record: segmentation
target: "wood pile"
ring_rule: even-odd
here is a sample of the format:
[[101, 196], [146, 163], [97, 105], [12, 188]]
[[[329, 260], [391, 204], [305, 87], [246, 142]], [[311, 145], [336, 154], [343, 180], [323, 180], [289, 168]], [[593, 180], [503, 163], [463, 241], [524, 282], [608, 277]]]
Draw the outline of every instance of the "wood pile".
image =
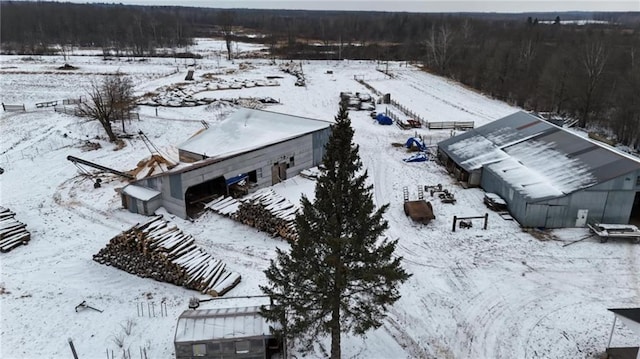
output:
[[237, 273], [226, 270], [226, 265], [218, 259], [216, 259], [195, 244], [192, 236], [184, 233], [173, 224], [167, 221], [162, 216], [158, 216], [145, 223], [137, 225], [112, 238], [108, 244], [92, 258], [99, 263], [114, 267], [144, 278], [151, 278], [159, 281], [166, 282], [192, 289], [214, 296], [221, 296], [237, 285], [242, 277]]
[[279, 236], [287, 240], [293, 241], [297, 239], [297, 233], [295, 223], [295, 219], [298, 212], [298, 207], [283, 197], [277, 194], [271, 189], [266, 189], [255, 193], [250, 196], [238, 200], [230, 197], [221, 197], [207, 204], [205, 207], [215, 212], [229, 217], [244, 224], [249, 225], [273, 236]]
[[15, 213], [8, 209], [0, 206], [0, 252], [7, 252], [21, 245], [27, 245], [31, 237], [29, 232], [26, 229], [26, 225], [15, 219]]

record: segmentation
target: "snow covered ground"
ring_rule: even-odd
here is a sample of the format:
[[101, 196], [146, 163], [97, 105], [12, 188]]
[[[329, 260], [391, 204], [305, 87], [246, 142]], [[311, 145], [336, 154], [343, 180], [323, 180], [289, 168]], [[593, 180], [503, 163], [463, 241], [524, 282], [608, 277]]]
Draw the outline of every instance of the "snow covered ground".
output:
[[[533, 236], [484, 207], [481, 189], [461, 189], [436, 162], [408, 163], [401, 160], [411, 155], [404, 148], [391, 146], [421, 134], [428, 146], [452, 135], [450, 130], [402, 129], [375, 123], [366, 112], [350, 112], [360, 154], [374, 186], [376, 204], [390, 203], [388, 237], [399, 238], [398, 254], [404, 257], [404, 266], [413, 276], [401, 289], [402, 297], [391, 309], [384, 325], [363, 338], [347, 336], [343, 339], [344, 358], [596, 358], [606, 346], [613, 315], [605, 309], [640, 305], [640, 247], [621, 240], [602, 244], [592, 238], [567, 246], [563, 245], [588, 235], [584, 229], [566, 229]], [[119, 358], [125, 348], [136, 359], [144, 347], [149, 358], [172, 358], [175, 322], [193, 296], [204, 297], [197, 292], [142, 278], [93, 262], [92, 257], [116, 234], [148, 218], [123, 210], [116, 190], [126, 183], [111, 174], [101, 174], [102, 187], [97, 189], [66, 157], [72, 155], [120, 170], [129, 170], [151, 154], [143, 142], [135, 136], [120, 151], [106, 141], [98, 123], [54, 112], [51, 108], [36, 108], [35, 103], [81, 97], [99, 76], [119, 71], [131, 76], [140, 95], [171, 85], [181, 84], [193, 60], [155, 58], [139, 61], [124, 58], [105, 61], [100, 57], [77, 51], [66, 62], [80, 68], [72, 72], [55, 69], [65, 63], [62, 56], [42, 57], [0, 56], [0, 100], [6, 104], [24, 104], [28, 111], [0, 113], [0, 165], [5, 171], [0, 177], [0, 205], [12, 209], [33, 234], [30, 244], [0, 255], [0, 358], [51, 358], [72, 357], [67, 339], [72, 339], [80, 358], [103, 358], [112, 352]], [[282, 102], [266, 109], [329, 121], [336, 115], [340, 91], [368, 91], [353, 78], [361, 78], [429, 121], [475, 121], [476, 127], [519, 110], [453, 83], [399, 63], [389, 64], [390, 78], [376, 70], [376, 63], [364, 61], [315, 61], [302, 63], [307, 87], [294, 86], [296, 79], [265, 59], [243, 60], [232, 63], [223, 59], [221, 41], [202, 40], [188, 50], [205, 56], [195, 62], [195, 79], [202, 82], [206, 73], [227, 81], [282, 76], [278, 86], [220, 90], [192, 94], [219, 98], [270, 97]], [[242, 275], [242, 281], [228, 296], [261, 295], [258, 286], [275, 248], [288, 246], [285, 242], [211, 213], [190, 223], [161, 211], [206, 249]], [[158, 148], [169, 150], [202, 128], [201, 121], [216, 122], [226, 112], [217, 106], [174, 108], [141, 106], [139, 120], [126, 125], [129, 134], [142, 130]], [[418, 186], [439, 184], [456, 194], [457, 204], [445, 204], [425, 193], [434, 207], [436, 219], [426, 226], [412, 224], [404, 214], [402, 188], [408, 186], [411, 199], [417, 199]], [[296, 203], [302, 193], [313, 194], [314, 181], [295, 176], [273, 189]], [[488, 230], [482, 230], [482, 221], [474, 221], [472, 229], [451, 231], [452, 216], [480, 216], [489, 212]], [[638, 345], [640, 341], [620, 324], [613, 338], [613, 345]], [[328, 338], [319, 343], [314, 357], [324, 357], [322, 349], [329, 346]], [[81, 301], [104, 311], [74, 310]], [[230, 306], [246, 304], [238, 299], [223, 299], [218, 302]], [[237, 45], [238, 52], [259, 50], [255, 45]], [[85, 151], [87, 140], [102, 145], [98, 150]], [[167, 314], [160, 315], [160, 302], [167, 304]], [[148, 317], [148, 308], [155, 308], [156, 316]]]

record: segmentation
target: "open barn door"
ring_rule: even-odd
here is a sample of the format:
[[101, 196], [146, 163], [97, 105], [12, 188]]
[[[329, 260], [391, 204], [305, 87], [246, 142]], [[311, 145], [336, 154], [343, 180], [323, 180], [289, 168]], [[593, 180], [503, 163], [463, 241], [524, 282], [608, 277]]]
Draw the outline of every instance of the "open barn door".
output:
[[287, 172], [286, 174], [287, 164], [285, 163], [274, 163], [273, 167], [272, 168], [272, 185], [279, 183], [287, 179]]
[[632, 209], [630, 214], [629, 223], [638, 226], [640, 226], [640, 191], [636, 192], [634, 201]]

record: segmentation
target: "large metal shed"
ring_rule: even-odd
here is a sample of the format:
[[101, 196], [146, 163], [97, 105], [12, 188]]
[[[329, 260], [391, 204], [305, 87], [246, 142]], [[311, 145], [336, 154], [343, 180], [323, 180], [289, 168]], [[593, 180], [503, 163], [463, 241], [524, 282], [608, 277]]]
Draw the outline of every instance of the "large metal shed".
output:
[[518, 112], [504, 118], [438, 143], [438, 159], [461, 181], [470, 186], [481, 186], [485, 191], [498, 194], [506, 201], [511, 215], [524, 227], [559, 228], [564, 227], [584, 227], [589, 220], [604, 223], [626, 223], [640, 222], [640, 160], [599, 143], [578, 135], [524, 112]]
[[282, 357], [283, 351], [283, 346], [271, 332], [269, 323], [259, 315], [259, 306], [251, 306], [247, 307], [187, 310], [180, 315], [176, 328], [174, 340], [176, 359], [217, 359], [221, 358], [230, 359], [270, 359], [274, 357]]
[[167, 211], [182, 218], [190, 217], [201, 209], [204, 202], [221, 195], [229, 195], [236, 184], [241, 183], [246, 190], [255, 190], [273, 185], [293, 176], [298, 175], [301, 171], [321, 164], [327, 142], [331, 133], [331, 122], [267, 111], [241, 108], [237, 110], [224, 120], [197, 134], [179, 146], [180, 164], [169, 171], [137, 181], [135, 185], [152, 189], [162, 193], [162, 205]]

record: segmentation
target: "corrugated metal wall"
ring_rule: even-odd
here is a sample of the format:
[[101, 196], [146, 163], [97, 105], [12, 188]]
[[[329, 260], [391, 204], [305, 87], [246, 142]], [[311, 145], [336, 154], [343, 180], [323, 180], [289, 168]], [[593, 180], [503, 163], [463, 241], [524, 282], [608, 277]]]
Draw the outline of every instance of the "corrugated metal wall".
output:
[[322, 163], [322, 161], [325, 151], [325, 146], [328, 142], [329, 138], [331, 134], [331, 127], [323, 130], [313, 133], [313, 159], [312, 166], [316, 166]]
[[640, 191], [640, 186], [635, 185], [640, 171], [616, 178], [596, 186], [558, 198], [532, 203], [499, 177], [490, 168], [484, 168], [481, 185], [486, 192], [492, 192], [498, 194], [507, 201], [510, 214], [524, 227], [535, 227], [552, 228], [575, 227], [579, 210], [588, 210], [588, 221], [595, 221], [605, 223], [628, 223], [636, 191]]
[[[186, 206], [184, 202], [184, 195], [188, 188], [222, 176], [229, 178], [239, 174], [257, 171], [257, 188], [272, 186], [271, 167], [276, 163], [288, 163], [287, 177], [290, 178], [297, 175], [303, 170], [320, 164], [324, 153], [324, 148], [330, 136], [331, 131], [327, 128], [316, 132], [234, 157], [204, 167], [155, 179], [155, 184], [163, 194], [163, 205], [169, 212], [186, 219]], [[151, 180], [146, 180], [148, 186]]]

